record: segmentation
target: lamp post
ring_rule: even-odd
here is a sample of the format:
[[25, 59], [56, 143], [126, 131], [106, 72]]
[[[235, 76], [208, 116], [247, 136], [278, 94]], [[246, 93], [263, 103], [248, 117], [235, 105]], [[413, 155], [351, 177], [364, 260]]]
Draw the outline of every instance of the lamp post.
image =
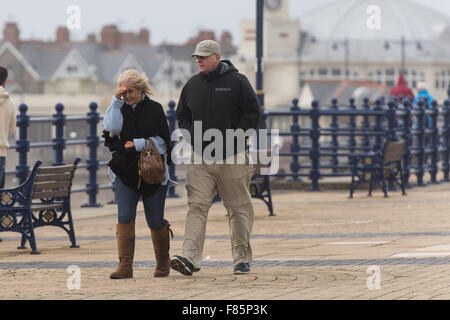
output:
[[257, 0], [256, 7], [256, 46], [257, 64], [256, 69], [257, 67], [256, 74], [256, 93], [261, 108], [264, 109], [264, 103], [263, 80], [263, 28], [264, 6], [264, 0]]
[[390, 47], [390, 43], [400, 44], [401, 57], [400, 68], [400, 73], [404, 75], [405, 75], [406, 71], [406, 45], [411, 44], [416, 44], [416, 49], [418, 50], [422, 50], [422, 45], [420, 41], [409, 40], [409, 41], [405, 39], [405, 37], [402, 33], [401, 39], [396, 41], [397, 40], [386, 40], [384, 46], [387, 51]]
[[348, 38], [346, 38], [342, 41], [335, 41], [333, 45], [333, 49], [336, 50], [338, 50], [338, 43], [343, 45], [345, 51], [344, 52], [345, 57], [344, 64], [345, 79], [348, 80], [350, 76], [349, 65], [349, 42]]

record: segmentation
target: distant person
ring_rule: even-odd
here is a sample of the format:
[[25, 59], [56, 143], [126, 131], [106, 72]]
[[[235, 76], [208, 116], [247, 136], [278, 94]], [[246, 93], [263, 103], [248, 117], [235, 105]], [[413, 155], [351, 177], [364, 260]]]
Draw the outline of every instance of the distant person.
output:
[[396, 86], [391, 90], [390, 95], [393, 97], [395, 97], [403, 99], [408, 99], [413, 102], [415, 96], [411, 88], [409, 87], [408, 86], [404, 77], [403, 74], [400, 74]]
[[[249, 159], [246, 149], [240, 149], [234, 144], [234, 150], [228, 150], [232, 164], [204, 161], [209, 157], [204, 155], [199, 163], [187, 164], [186, 186], [188, 201], [188, 205], [182, 254], [173, 256], [170, 266], [176, 271], [189, 276], [200, 270], [205, 236], [208, 213], [215, 195], [219, 194], [229, 214], [229, 225], [231, 233], [231, 244], [234, 268], [234, 274], [249, 273], [252, 254], [250, 239], [254, 218], [254, 214], [249, 187], [250, 181], [253, 174], [253, 167], [248, 161], [242, 164], [237, 164], [232, 157]], [[219, 44], [212, 40], [206, 40], [197, 44], [195, 51], [192, 55], [196, 62], [199, 73], [193, 76], [185, 85], [182, 90], [176, 112], [179, 128], [185, 129], [191, 133], [191, 145], [195, 145], [194, 141], [202, 138], [195, 135], [195, 124], [201, 123], [204, 132], [210, 129], [219, 130], [225, 138], [225, 131], [230, 129], [234, 130], [241, 129], [245, 132], [249, 129], [257, 130], [260, 120], [260, 107], [255, 93], [248, 80], [244, 75], [240, 74], [230, 61], [221, 59], [221, 49]], [[203, 143], [203, 150], [194, 150], [193, 154], [204, 151], [209, 143]]]
[[6, 83], [8, 76], [8, 72], [6, 68], [0, 66], [0, 132], [0, 189], [3, 189], [5, 184], [5, 169], [7, 150], [9, 146], [8, 138], [14, 133], [16, 125], [16, 108], [9, 95], [5, 90]]
[[417, 105], [420, 99], [421, 99], [425, 102], [427, 106], [431, 106], [431, 103], [434, 99], [432, 95], [428, 92], [427, 84], [424, 82], [419, 82], [417, 86], [418, 93], [417, 94], [414, 100], [414, 105]]
[[[171, 163], [171, 145], [168, 124], [162, 105], [149, 98], [152, 89], [145, 76], [134, 70], [126, 70], [119, 76], [118, 87], [106, 112], [104, 119], [104, 128], [105, 144], [113, 152], [112, 159], [108, 164], [111, 170], [111, 174], [115, 187], [115, 195], [118, 206], [118, 221], [116, 228], [119, 264], [116, 270], [109, 275], [111, 279], [133, 278], [133, 265], [135, 246], [135, 226], [136, 212], [138, 201], [142, 198], [147, 225], [150, 229], [156, 261], [155, 277], [167, 277], [170, 271], [169, 240], [169, 222], [164, 219], [165, 202], [169, 181], [168, 167]], [[149, 184], [139, 180], [138, 167], [138, 158], [146, 143], [146, 139], [152, 139], [165, 162], [166, 174], [166, 180], [159, 184]]]
[[8, 76], [8, 72], [6, 68], [0, 66], [0, 133], [0, 189], [4, 189], [5, 179], [5, 166], [7, 151], [9, 147], [8, 138], [14, 133], [16, 125], [16, 108], [9, 95], [5, 90], [6, 83]]
[[[424, 82], [419, 82], [417, 87], [418, 93], [415, 98], [414, 100], [414, 104], [416, 107], [421, 99], [424, 103], [425, 109], [430, 109], [432, 108], [431, 103], [434, 99], [434, 98], [428, 91], [427, 84]], [[429, 115], [427, 115], [427, 127], [430, 128], [432, 127], [432, 117]]]

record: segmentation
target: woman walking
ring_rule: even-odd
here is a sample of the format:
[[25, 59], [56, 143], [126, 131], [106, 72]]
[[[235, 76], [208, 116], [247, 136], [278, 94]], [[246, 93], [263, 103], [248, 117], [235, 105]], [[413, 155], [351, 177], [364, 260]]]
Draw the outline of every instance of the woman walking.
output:
[[[171, 149], [169, 129], [164, 111], [161, 105], [148, 97], [151, 93], [151, 87], [148, 83], [146, 76], [134, 70], [127, 70], [121, 74], [118, 80], [118, 87], [106, 112], [104, 119], [104, 130], [105, 144], [112, 152], [112, 158], [109, 164], [111, 177], [115, 184], [115, 195], [118, 206], [118, 221], [116, 230], [118, 249], [119, 264], [116, 270], [110, 275], [111, 279], [133, 278], [133, 264], [135, 245], [135, 224], [137, 203], [142, 195], [142, 197], [147, 225], [150, 229], [156, 261], [155, 277], [165, 277], [169, 275], [170, 268], [169, 243], [169, 224], [164, 218], [164, 211], [166, 195], [169, 182], [168, 167], [171, 163]], [[138, 170], [138, 162], [140, 153], [144, 148], [147, 139], [152, 139], [164, 160], [166, 174], [165, 181], [159, 184], [148, 184], [140, 180]]]

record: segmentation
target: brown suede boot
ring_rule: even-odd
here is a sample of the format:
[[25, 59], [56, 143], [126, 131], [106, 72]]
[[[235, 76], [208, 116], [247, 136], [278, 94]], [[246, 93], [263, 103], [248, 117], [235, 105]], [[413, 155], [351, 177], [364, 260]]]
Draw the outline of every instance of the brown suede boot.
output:
[[124, 279], [133, 277], [133, 270], [132, 266], [134, 257], [135, 243], [135, 221], [125, 224], [117, 224], [117, 229], [116, 233], [117, 237], [118, 249], [119, 264], [117, 268], [114, 272], [110, 274], [110, 279]]
[[170, 228], [170, 224], [166, 221], [166, 225], [162, 228], [158, 230], [151, 230], [151, 235], [153, 243], [155, 253], [156, 263], [156, 268], [154, 273], [154, 277], [167, 277], [170, 272], [170, 257], [169, 252], [170, 248], [170, 244], [169, 231], [173, 240], [173, 234]]

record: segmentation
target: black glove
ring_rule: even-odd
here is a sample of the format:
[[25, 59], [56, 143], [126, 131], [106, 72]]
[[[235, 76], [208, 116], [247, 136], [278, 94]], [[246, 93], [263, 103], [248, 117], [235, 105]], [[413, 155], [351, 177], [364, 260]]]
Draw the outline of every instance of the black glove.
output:
[[110, 132], [104, 130], [102, 136], [105, 140], [104, 145], [109, 148], [110, 152], [118, 151], [120, 150], [119, 145], [120, 141], [119, 137], [116, 136], [112, 137], [110, 136]]

